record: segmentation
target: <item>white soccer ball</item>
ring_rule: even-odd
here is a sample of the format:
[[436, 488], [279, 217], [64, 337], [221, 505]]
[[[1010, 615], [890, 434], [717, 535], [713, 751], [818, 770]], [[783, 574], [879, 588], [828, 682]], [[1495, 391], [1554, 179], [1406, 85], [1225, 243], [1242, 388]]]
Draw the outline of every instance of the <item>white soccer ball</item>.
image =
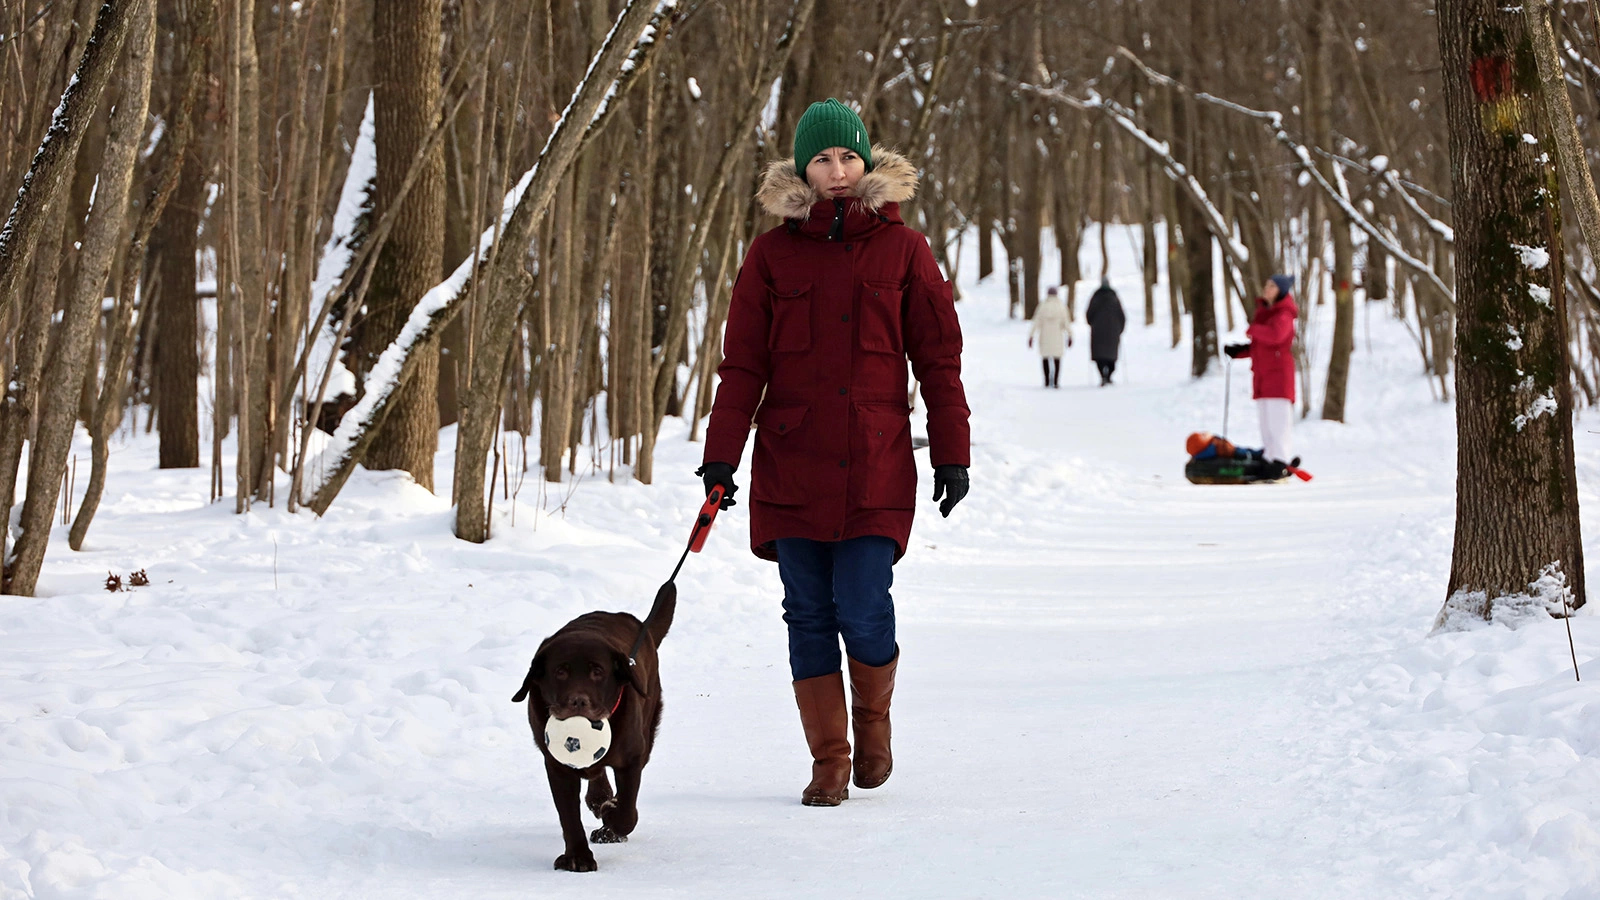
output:
[[551, 756], [560, 762], [574, 768], [581, 769], [587, 768], [598, 762], [607, 752], [611, 743], [612, 732], [608, 719], [591, 720], [582, 716], [573, 716], [563, 719], [549, 718], [545, 727], [545, 742]]

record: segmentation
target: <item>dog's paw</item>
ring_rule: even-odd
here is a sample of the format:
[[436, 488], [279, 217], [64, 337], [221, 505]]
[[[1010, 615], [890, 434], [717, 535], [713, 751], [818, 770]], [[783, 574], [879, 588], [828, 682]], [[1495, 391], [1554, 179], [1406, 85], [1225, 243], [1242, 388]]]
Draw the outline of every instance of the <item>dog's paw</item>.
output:
[[626, 842], [629, 837], [625, 834], [621, 834], [613, 830], [608, 826], [602, 826], [591, 833], [589, 839], [591, 843], [604, 844], [619, 843]]
[[575, 857], [564, 853], [554, 861], [554, 869], [558, 870], [576, 872], [592, 872], [597, 870], [597, 863], [592, 854], [588, 854], [584, 857]]

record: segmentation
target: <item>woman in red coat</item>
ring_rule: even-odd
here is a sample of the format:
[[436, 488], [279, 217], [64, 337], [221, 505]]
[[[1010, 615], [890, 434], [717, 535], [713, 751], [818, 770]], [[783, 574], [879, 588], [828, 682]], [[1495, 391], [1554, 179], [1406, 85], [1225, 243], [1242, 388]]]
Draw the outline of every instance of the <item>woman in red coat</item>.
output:
[[878, 787], [891, 773], [889, 708], [898, 656], [892, 598], [892, 565], [904, 554], [913, 519], [917, 478], [911, 438], [907, 360], [920, 383], [927, 410], [935, 498], [946, 516], [968, 491], [969, 413], [960, 376], [961, 333], [951, 294], [923, 235], [903, 224], [897, 206], [914, 195], [917, 179], [913, 164], [894, 152], [871, 146], [860, 118], [832, 98], [811, 106], [797, 124], [794, 159], [771, 163], [756, 199], [784, 223], [753, 240], [733, 290], [718, 388], [707, 430], [702, 474], [708, 492], [720, 483], [730, 495], [752, 422], [755, 431], [750, 500], [751, 547], [756, 556], [779, 563], [794, 689], [813, 764], [811, 781], [801, 796], [806, 805], [833, 806], [847, 798], [852, 766], [839, 643], [842, 637], [849, 660], [855, 740], [854, 781], [859, 788]]
[[1292, 348], [1298, 312], [1292, 296], [1293, 278], [1287, 274], [1272, 275], [1264, 285], [1246, 334], [1251, 338], [1249, 343], [1228, 345], [1224, 351], [1232, 358], [1250, 358], [1252, 367], [1254, 397], [1258, 402], [1260, 424], [1266, 460], [1298, 467], [1299, 457], [1293, 457], [1291, 433], [1295, 392], [1295, 369]]

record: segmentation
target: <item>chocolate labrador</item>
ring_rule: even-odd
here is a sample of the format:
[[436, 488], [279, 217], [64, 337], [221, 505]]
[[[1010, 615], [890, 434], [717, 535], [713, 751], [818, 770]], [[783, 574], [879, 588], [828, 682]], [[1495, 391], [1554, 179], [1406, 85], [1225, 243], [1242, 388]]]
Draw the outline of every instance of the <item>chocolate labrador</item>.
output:
[[[631, 665], [629, 655], [640, 635], [641, 621], [629, 613], [590, 612], [571, 621], [540, 644], [527, 675], [513, 702], [528, 698], [528, 720], [544, 759], [545, 769], [563, 833], [565, 852], [554, 861], [555, 869], [579, 872], [596, 871], [597, 863], [584, 834], [579, 804], [580, 778], [590, 781], [583, 802], [604, 823], [587, 838], [596, 843], [624, 842], [637, 825], [637, 800], [642, 770], [649, 760], [662, 711], [657, 648], [669, 629], [675, 608], [676, 588], [671, 582], [662, 587], [654, 606], [655, 612]], [[606, 754], [589, 767], [575, 770], [550, 756], [544, 737], [546, 723], [552, 715], [563, 719], [574, 715], [610, 720], [612, 739]], [[614, 769], [617, 785], [614, 794], [605, 767]]]

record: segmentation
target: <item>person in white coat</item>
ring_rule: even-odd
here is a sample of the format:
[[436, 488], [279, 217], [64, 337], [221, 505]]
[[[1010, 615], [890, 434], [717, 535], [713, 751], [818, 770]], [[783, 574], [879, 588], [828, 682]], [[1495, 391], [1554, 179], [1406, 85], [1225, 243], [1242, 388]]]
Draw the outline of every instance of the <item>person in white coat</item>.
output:
[[1061, 360], [1067, 347], [1073, 345], [1067, 311], [1056, 287], [1052, 286], [1047, 291], [1047, 295], [1039, 304], [1031, 321], [1028, 342], [1029, 347], [1037, 346], [1040, 352], [1044, 377], [1044, 388], [1058, 388]]

